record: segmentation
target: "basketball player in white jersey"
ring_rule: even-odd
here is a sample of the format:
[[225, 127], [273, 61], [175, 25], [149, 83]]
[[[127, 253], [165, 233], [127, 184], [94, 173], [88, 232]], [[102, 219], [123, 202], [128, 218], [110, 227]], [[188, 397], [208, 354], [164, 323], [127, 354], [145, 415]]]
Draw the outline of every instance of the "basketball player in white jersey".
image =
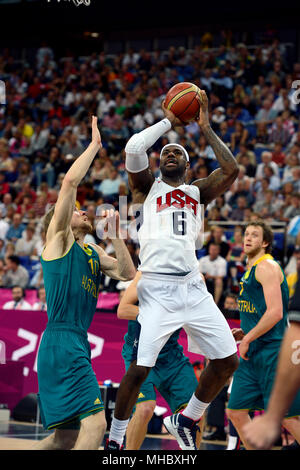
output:
[[173, 126], [182, 125], [172, 112], [163, 107], [165, 119], [132, 136], [126, 146], [126, 165], [133, 202], [143, 204], [143, 216], [138, 228], [142, 277], [138, 284], [139, 310], [138, 322], [140, 326], [137, 339], [136, 358], [123, 378], [118, 392], [114, 416], [106, 449], [119, 450], [122, 446], [123, 439], [133, 407], [138, 397], [140, 387], [155, 363], [159, 353], [171, 335], [179, 328], [183, 327], [188, 335], [190, 352], [202, 354], [211, 361], [201, 375], [197, 389], [183, 412], [165, 418], [164, 423], [169, 432], [175, 436], [182, 450], [196, 450], [195, 440], [197, 423], [210, 403], [220, 391], [238, 366], [235, 341], [226, 320], [214, 302], [200, 275], [195, 250], [195, 246], [201, 224], [200, 198], [205, 207], [215, 198], [223, 193], [232, 185], [238, 174], [238, 164], [230, 151], [209, 126], [208, 101], [205, 91], [200, 91], [200, 114], [197, 121], [208, 142], [214, 151], [220, 167], [205, 178], [186, 186], [185, 181], [186, 172], [190, 165], [188, 153], [179, 144], [168, 144], [161, 150], [160, 161], [161, 178], [155, 179], [150, 170], [146, 151]]

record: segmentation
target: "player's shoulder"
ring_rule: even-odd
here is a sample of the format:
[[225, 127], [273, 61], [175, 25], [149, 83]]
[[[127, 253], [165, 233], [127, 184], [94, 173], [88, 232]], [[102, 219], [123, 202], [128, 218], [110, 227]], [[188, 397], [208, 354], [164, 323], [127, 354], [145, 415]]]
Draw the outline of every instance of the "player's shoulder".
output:
[[282, 271], [278, 262], [274, 259], [265, 259], [263, 260], [257, 264], [255, 273], [256, 277], [257, 278], [261, 278], [270, 281], [273, 279], [276, 279], [276, 275], [282, 275]]

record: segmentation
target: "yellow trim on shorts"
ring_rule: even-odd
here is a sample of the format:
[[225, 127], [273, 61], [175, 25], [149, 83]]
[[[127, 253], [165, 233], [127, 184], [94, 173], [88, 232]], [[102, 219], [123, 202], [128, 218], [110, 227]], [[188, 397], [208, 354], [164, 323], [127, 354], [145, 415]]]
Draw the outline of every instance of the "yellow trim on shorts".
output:
[[66, 424], [73, 421], [77, 418], [85, 414], [90, 413], [94, 411], [99, 411], [99, 412], [104, 410], [104, 406], [102, 406], [100, 407], [88, 410], [77, 415], [76, 415], [73, 417], [64, 421], [50, 425], [47, 429], [49, 430], [53, 428], [61, 425]]
[[184, 410], [186, 407], [188, 403], [187, 401], [186, 403], [185, 403], [181, 405], [175, 410], [174, 414], [179, 413], [179, 412]]
[[237, 411], [265, 411], [265, 408], [251, 408], [241, 409], [229, 408], [227, 407], [228, 410]]

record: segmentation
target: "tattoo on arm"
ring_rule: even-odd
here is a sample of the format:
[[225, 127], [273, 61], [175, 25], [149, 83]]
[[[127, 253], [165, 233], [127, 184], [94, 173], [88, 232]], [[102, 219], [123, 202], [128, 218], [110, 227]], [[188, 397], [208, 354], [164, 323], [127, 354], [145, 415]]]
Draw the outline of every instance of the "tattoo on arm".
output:
[[214, 151], [221, 168], [215, 170], [206, 178], [195, 181], [193, 184], [197, 186], [200, 191], [201, 201], [205, 206], [211, 202], [214, 199], [225, 192], [230, 187], [237, 177], [239, 171], [237, 162], [229, 149], [209, 126], [202, 129], [204, 135]]
[[236, 160], [227, 146], [215, 133], [209, 125], [208, 127], [202, 128], [203, 133], [206, 139], [211, 146], [222, 169], [224, 173], [230, 173], [238, 171], [238, 166]]

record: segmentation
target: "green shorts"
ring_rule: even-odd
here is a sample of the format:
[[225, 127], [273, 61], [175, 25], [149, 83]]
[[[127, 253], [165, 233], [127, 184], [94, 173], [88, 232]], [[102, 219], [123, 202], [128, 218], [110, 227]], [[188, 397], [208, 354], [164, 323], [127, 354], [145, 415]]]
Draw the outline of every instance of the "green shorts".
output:
[[[240, 363], [238, 368], [234, 374], [230, 398], [228, 404], [228, 409], [239, 410], [265, 410], [268, 404], [276, 374], [277, 363], [280, 348], [280, 344], [267, 343], [260, 349], [252, 353], [250, 357], [247, 361], [240, 358]], [[286, 416], [291, 417], [300, 415], [300, 391], [296, 397]]]
[[[168, 354], [159, 355], [156, 364], [151, 370], [146, 380], [142, 385], [138, 399], [136, 404], [151, 400], [156, 400], [156, 388], [166, 401], [170, 407], [173, 413], [177, 412], [186, 406], [192, 395], [196, 389], [198, 382], [192, 366], [187, 357], [183, 354], [180, 346], [177, 348], [169, 350]], [[133, 347], [125, 343], [122, 350], [122, 354], [127, 371], [132, 361], [132, 355]]]
[[59, 428], [78, 429], [80, 424], [80, 420], [104, 409], [99, 385], [91, 365], [91, 357], [90, 348], [86, 333], [72, 325], [56, 325], [46, 327], [39, 349], [37, 369], [38, 375], [39, 391], [38, 396], [42, 422], [46, 429]]

